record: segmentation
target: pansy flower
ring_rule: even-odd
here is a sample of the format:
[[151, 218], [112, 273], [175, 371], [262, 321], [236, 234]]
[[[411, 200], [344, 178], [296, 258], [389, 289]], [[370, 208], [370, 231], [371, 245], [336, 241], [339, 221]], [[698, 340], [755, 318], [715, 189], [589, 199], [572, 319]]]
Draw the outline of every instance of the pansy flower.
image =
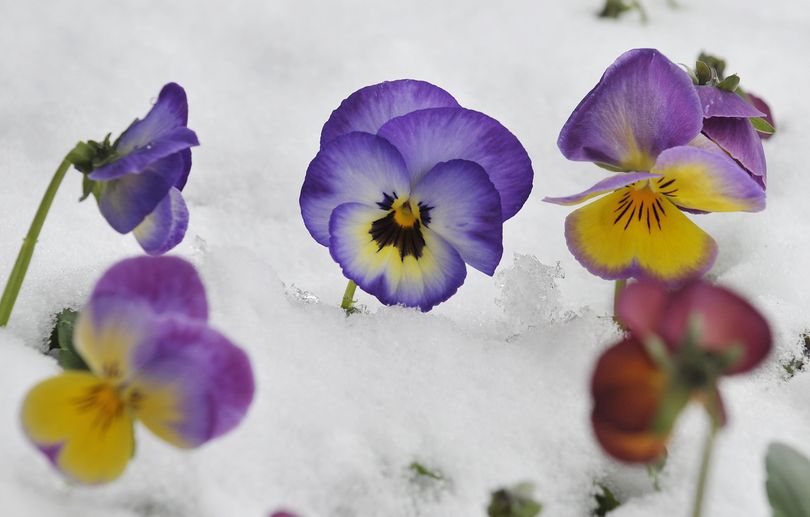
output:
[[191, 147], [199, 144], [195, 132], [187, 127], [188, 111], [186, 95], [182, 87], [173, 82], [163, 87], [154, 105], [144, 119], [133, 122], [108, 149], [103, 143], [95, 160], [102, 159], [101, 164], [86, 166], [87, 177], [101, 212], [113, 229], [123, 234], [132, 232], [143, 249], [149, 254], [155, 255], [165, 253], [183, 240], [188, 223], [188, 211], [181, 193], [186, 183], [191, 167]]
[[455, 293], [466, 277], [465, 263], [491, 276], [502, 256], [502, 223], [520, 210], [530, 193], [533, 175], [530, 159], [518, 139], [496, 120], [481, 113], [460, 107], [449, 93], [424, 81], [401, 80], [365, 87], [344, 100], [323, 127], [320, 150], [309, 166], [300, 196], [301, 210], [306, 227], [317, 242], [327, 247], [347, 278], [386, 304], [400, 304], [428, 310]]
[[592, 422], [595, 435], [605, 451], [616, 458], [628, 462], [650, 462], [662, 455], [677, 416], [691, 400], [701, 400], [717, 426], [722, 425], [726, 417], [718, 387], [720, 377], [749, 372], [766, 357], [772, 346], [772, 336], [767, 322], [759, 312], [746, 301], [729, 290], [701, 282], [692, 283], [671, 294], [658, 282], [644, 281], [626, 287], [617, 306], [617, 317], [629, 328], [629, 335], [605, 351], [597, 362], [591, 385], [593, 401]]
[[568, 247], [579, 262], [592, 273], [606, 279], [650, 277], [675, 284], [701, 275], [712, 265], [716, 255], [715, 241], [691, 221], [683, 212], [759, 211], [765, 207], [764, 192], [744, 169], [715, 144], [702, 135], [704, 109], [688, 74], [655, 49], [635, 49], [627, 52], [607, 69], [599, 83], [579, 104], [562, 129], [558, 143], [563, 155], [572, 160], [594, 162], [618, 173], [575, 195], [544, 199], [552, 204], [573, 205], [597, 197], [601, 198], [571, 213], [566, 219], [565, 232]]
[[39, 383], [27, 394], [22, 407], [22, 421], [25, 433], [56, 467], [70, 479], [89, 484], [109, 482], [121, 475], [134, 452], [134, 424], [137, 419], [162, 440], [181, 448], [194, 448], [233, 429], [243, 418], [253, 397], [254, 387], [251, 365], [245, 353], [207, 323], [208, 308], [204, 288], [194, 268], [183, 259], [168, 257], [141, 257], [120, 262], [105, 273], [96, 286], [75, 327], [74, 346], [88, 366], [90, 371], [71, 370]]

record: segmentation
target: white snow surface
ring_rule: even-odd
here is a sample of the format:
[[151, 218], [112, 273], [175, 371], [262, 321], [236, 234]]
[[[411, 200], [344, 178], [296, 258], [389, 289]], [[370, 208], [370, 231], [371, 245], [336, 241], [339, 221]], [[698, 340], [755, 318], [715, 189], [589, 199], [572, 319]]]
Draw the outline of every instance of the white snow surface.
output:
[[[748, 296], [771, 320], [776, 350], [756, 372], [722, 382], [731, 424], [721, 433], [711, 472], [707, 516], [769, 516], [764, 487], [764, 452], [769, 441], [781, 440], [810, 453], [810, 372], [786, 380], [781, 364], [800, 353], [801, 334], [810, 330], [810, 207], [808, 166], [810, 15], [806, 0], [684, 0], [672, 11], [665, 0], [644, 0], [652, 20], [644, 26], [633, 13], [616, 22], [595, 18], [602, 0], [315, 1], [311, 0], [220, 1], [94, 0], [53, 2], [0, 0], [0, 282], [4, 283], [21, 241], [54, 168], [77, 141], [121, 132], [135, 116], [143, 116], [164, 82], [177, 81], [188, 90], [190, 123], [201, 139], [185, 195], [192, 214], [187, 238], [173, 253], [197, 264], [207, 286], [213, 324], [249, 352], [257, 380], [256, 398], [244, 423], [233, 432], [194, 451], [177, 451], [139, 427], [137, 455], [119, 481], [98, 488], [68, 485], [24, 438], [19, 423], [19, 405], [29, 387], [59, 371], [55, 361], [41, 352], [57, 311], [82, 306], [99, 275], [117, 260], [141, 253], [133, 237], [115, 234], [90, 200], [79, 205], [81, 174], [70, 172], [50, 213], [9, 327], [0, 331], [0, 513], [5, 516], [158, 517], [265, 516], [282, 506], [306, 516], [484, 516], [490, 490], [532, 480], [546, 516], [589, 516], [597, 483], [607, 483], [625, 503], [611, 517], [688, 515], [706, 422], [696, 407], [681, 417], [657, 492], [642, 468], [617, 464], [602, 455], [591, 433], [589, 380], [597, 355], [619, 337], [610, 317], [613, 285], [588, 274], [566, 250], [562, 222], [571, 209], [542, 203], [542, 197], [581, 191], [605, 175], [594, 165], [565, 161], [556, 147], [557, 134], [569, 114], [614, 59], [632, 47], [657, 47], [675, 62], [692, 63], [701, 49], [724, 56], [749, 90], [765, 96], [773, 107], [780, 133], [765, 144], [769, 168], [768, 208], [764, 213], [693, 216], [719, 242], [719, 257], [708, 277]], [[379, 304], [371, 295], [358, 295], [368, 311], [346, 318], [338, 306], [346, 282], [327, 250], [310, 237], [299, 214], [298, 195], [308, 163], [317, 152], [320, 128], [342, 99], [362, 86], [397, 78], [421, 78], [448, 89], [463, 106], [493, 115], [518, 136], [534, 162], [534, 191], [521, 212], [504, 226], [504, 258], [494, 279], [471, 269], [458, 294], [428, 314]], [[415, 481], [408, 467], [414, 460], [445, 474], [445, 482]]]

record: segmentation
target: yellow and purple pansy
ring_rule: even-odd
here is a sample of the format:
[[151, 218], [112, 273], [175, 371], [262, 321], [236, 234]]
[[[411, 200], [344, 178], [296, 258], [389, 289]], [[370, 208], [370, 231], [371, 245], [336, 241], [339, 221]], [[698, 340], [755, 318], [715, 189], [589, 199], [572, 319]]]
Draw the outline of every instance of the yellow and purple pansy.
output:
[[502, 257], [502, 223], [518, 212], [531, 192], [533, 173], [530, 159], [517, 138], [495, 119], [476, 111], [462, 108], [449, 93], [431, 84], [414, 80], [398, 80], [365, 87], [345, 99], [322, 128], [320, 151], [308, 167], [299, 202], [306, 227], [317, 242], [328, 247], [334, 260], [340, 265], [345, 276], [385, 304], [418, 307], [425, 312], [453, 295], [464, 282], [467, 264], [491, 276]]
[[545, 198], [547, 202], [564, 205], [574, 205], [598, 196], [603, 197], [571, 213], [566, 219], [565, 232], [568, 247], [577, 260], [592, 273], [605, 279], [654, 278], [670, 283], [678, 283], [703, 275], [714, 262], [717, 250], [715, 241], [688, 218], [683, 212], [761, 211], [765, 205], [764, 190], [734, 158], [700, 132], [704, 129], [704, 115], [714, 114], [714, 110], [705, 108], [688, 74], [655, 49], [636, 49], [627, 52], [607, 69], [599, 83], [579, 104], [561, 130], [558, 145], [564, 156], [572, 160], [593, 162], [619, 173], [601, 181], [586, 191], [567, 197]]
[[109, 482], [122, 474], [134, 451], [134, 421], [139, 420], [158, 437], [179, 448], [194, 448], [233, 429], [244, 417], [254, 393], [253, 375], [247, 354], [207, 324], [208, 309], [204, 287], [195, 269], [187, 261], [172, 257], [141, 257], [122, 261], [106, 272], [96, 286], [75, 327], [74, 344], [90, 371], [69, 371], [41, 382], [28, 393], [22, 405], [22, 425], [27, 436], [64, 475], [75, 481], [88, 484]]
[[187, 127], [188, 109], [185, 91], [178, 84], [170, 83], [163, 87], [154, 105], [144, 119], [133, 122], [114, 143], [110, 158], [87, 175], [97, 185], [94, 190], [102, 215], [115, 230], [123, 234], [132, 232], [143, 249], [150, 255], [164, 254], [183, 240], [188, 224], [188, 210], [181, 193], [186, 183], [191, 167], [191, 147], [199, 144], [196, 133]]

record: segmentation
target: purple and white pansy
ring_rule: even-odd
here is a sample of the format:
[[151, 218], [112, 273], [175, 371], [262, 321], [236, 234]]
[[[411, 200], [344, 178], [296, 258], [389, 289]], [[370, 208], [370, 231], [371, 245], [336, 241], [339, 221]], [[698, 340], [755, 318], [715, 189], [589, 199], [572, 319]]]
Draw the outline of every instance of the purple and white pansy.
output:
[[141, 246], [149, 255], [164, 254], [183, 240], [188, 224], [188, 211], [181, 193], [186, 183], [192, 164], [190, 148], [199, 144], [196, 133], [187, 127], [188, 109], [185, 91], [178, 84], [168, 83], [162, 89], [155, 104], [145, 117], [132, 123], [114, 143], [110, 159], [87, 175], [96, 185], [94, 190], [101, 213], [115, 230], [123, 234], [132, 232]]
[[532, 188], [533, 172], [529, 156], [517, 138], [496, 120], [479, 112], [461, 107], [449, 93], [429, 83], [413, 80], [396, 80], [362, 88], [343, 101], [323, 127], [320, 150], [309, 166], [299, 199], [305, 225], [317, 243], [327, 246], [346, 277], [387, 305], [399, 304], [428, 310], [452, 296], [463, 283], [466, 275], [465, 263], [491, 276], [502, 257], [502, 223], [520, 211]]

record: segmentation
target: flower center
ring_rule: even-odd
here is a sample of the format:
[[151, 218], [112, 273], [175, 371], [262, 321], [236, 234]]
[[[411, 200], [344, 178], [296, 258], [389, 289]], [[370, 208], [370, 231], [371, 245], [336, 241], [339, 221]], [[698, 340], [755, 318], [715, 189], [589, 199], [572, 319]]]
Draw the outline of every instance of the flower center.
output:
[[661, 200], [661, 195], [655, 187], [648, 182], [639, 182], [624, 188], [623, 194], [619, 200], [618, 205], [614, 210], [614, 225], [621, 225], [625, 231], [633, 224], [639, 224], [645, 226], [649, 234], [654, 229], [662, 230], [662, 222], [667, 215]]
[[94, 427], [98, 427], [102, 430], [106, 430], [118, 418], [123, 414], [125, 408], [125, 404], [118, 391], [114, 386], [106, 382], [100, 382], [87, 390], [86, 394], [74, 400], [80, 412], [91, 412], [95, 414], [93, 421]]
[[399, 252], [402, 261], [410, 255], [417, 259], [421, 257], [426, 244], [421, 230], [423, 223], [426, 227], [430, 221], [429, 213], [432, 208], [421, 203], [415, 204], [408, 198], [399, 198], [395, 192], [391, 195], [383, 193], [383, 201], [376, 203], [379, 207], [387, 212], [385, 216], [373, 221], [369, 233], [378, 246], [378, 252], [389, 246], [394, 246]]

